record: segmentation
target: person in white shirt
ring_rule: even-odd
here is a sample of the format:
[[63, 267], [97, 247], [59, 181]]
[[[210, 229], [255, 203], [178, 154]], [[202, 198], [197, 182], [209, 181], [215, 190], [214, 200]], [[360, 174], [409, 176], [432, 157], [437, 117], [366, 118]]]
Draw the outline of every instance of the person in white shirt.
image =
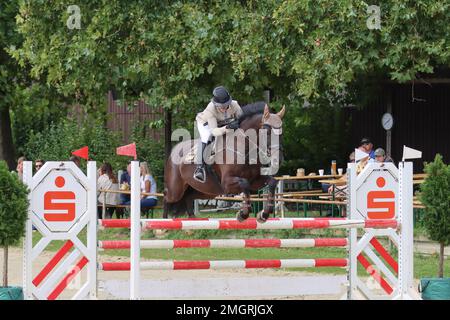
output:
[[[119, 186], [118, 181], [116, 177], [113, 173], [112, 166], [108, 163], [104, 163], [100, 169], [99, 176], [97, 182], [97, 186], [98, 190], [108, 190], [119, 191]], [[115, 205], [119, 204], [119, 193], [102, 192], [98, 192], [98, 201], [100, 204]], [[106, 207], [105, 218], [110, 219], [115, 209], [114, 207]], [[102, 215], [102, 209], [100, 206], [98, 214], [100, 219]]]
[[[141, 192], [155, 194], [157, 191], [157, 185], [155, 180], [147, 163], [148, 162], [140, 162], [140, 180]], [[141, 195], [141, 210], [145, 211], [157, 205], [157, 197], [154, 195]]]

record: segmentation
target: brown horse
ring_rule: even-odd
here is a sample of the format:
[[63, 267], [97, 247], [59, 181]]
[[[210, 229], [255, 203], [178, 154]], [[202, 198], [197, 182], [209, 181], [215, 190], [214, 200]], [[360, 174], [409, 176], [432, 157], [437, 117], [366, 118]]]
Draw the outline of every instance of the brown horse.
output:
[[[195, 152], [194, 148], [197, 144], [196, 140], [183, 141], [175, 146], [165, 164], [164, 219], [169, 215], [177, 216], [187, 213], [189, 217], [195, 217], [193, 203], [194, 199], [210, 199], [220, 195], [229, 194], [237, 195], [243, 193], [243, 201], [241, 210], [237, 213], [237, 220], [242, 221], [248, 218], [250, 213], [250, 193], [268, 185], [269, 192], [266, 204], [262, 212], [258, 213], [257, 220], [264, 223], [274, 209], [274, 195], [277, 182], [271, 175], [263, 175], [261, 171], [263, 164], [267, 164], [267, 158], [272, 163], [279, 164], [280, 157], [272, 157], [278, 154], [281, 147], [281, 143], [273, 143], [281, 138], [275, 139], [275, 135], [281, 135], [282, 121], [285, 111], [284, 105], [280, 113], [270, 113], [269, 108], [265, 102], [259, 102], [242, 107], [243, 114], [240, 118], [240, 128], [233, 132], [232, 140], [228, 140], [224, 143], [221, 137], [216, 138], [215, 147], [215, 154], [211, 164], [206, 171], [206, 180], [203, 184], [192, 177], [196, 165], [191, 161]], [[229, 158], [230, 154], [238, 160], [232, 162], [223, 160], [224, 155]], [[206, 149], [205, 154], [211, 151], [211, 143]], [[250, 132], [256, 132], [252, 140]], [[256, 152], [258, 157], [252, 157]], [[265, 158], [266, 162], [260, 160]], [[205, 159], [209, 158], [206, 154]]]

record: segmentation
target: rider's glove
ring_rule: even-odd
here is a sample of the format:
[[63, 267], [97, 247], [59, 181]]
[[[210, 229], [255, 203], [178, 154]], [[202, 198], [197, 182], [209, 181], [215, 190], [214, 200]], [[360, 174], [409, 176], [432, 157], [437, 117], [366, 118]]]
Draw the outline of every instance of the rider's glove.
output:
[[226, 126], [227, 129], [232, 129], [234, 130], [239, 128], [239, 121], [235, 120], [236, 121], [233, 121]]

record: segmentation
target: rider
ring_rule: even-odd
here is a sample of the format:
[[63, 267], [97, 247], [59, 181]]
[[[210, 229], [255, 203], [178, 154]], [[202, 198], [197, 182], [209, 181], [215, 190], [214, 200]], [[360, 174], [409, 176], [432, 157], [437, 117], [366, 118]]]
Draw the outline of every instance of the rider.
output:
[[239, 128], [239, 123], [237, 119], [242, 115], [243, 111], [237, 101], [232, 99], [226, 88], [220, 85], [213, 90], [213, 97], [203, 112], [197, 114], [196, 119], [198, 128], [200, 135], [200, 142], [197, 148], [197, 167], [194, 173], [194, 179], [204, 183], [206, 179], [204, 156], [204, 151], [209, 140], [212, 134], [216, 137], [223, 135], [226, 131], [226, 129], [235, 129]]

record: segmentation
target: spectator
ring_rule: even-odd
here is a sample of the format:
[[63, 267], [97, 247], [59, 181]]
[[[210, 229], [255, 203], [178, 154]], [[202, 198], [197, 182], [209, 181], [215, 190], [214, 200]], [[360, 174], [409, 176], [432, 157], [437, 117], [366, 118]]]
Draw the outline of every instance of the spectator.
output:
[[[360, 143], [360, 149], [368, 154], [369, 154], [369, 161], [374, 161], [375, 157], [375, 154], [373, 148], [373, 144], [370, 139], [366, 137], [362, 139]], [[370, 160], [371, 159], [373, 160]]]
[[[140, 182], [141, 192], [146, 193], [156, 193], [157, 187], [156, 182], [152, 175], [147, 163], [145, 162], [140, 162], [140, 169], [141, 173]], [[145, 211], [157, 205], [157, 197], [152, 195], [150, 196], [145, 195], [141, 195], [141, 210]], [[124, 205], [130, 205], [130, 200], [124, 203]]]
[[[108, 163], [104, 163], [100, 169], [100, 175], [98, 179], [97, 184], [98, 190], [109, 190], [118, 191], [119, 187], [117, 179], [113, 173], [112, 166]], [[98, 202], [102, 204], [105, 202], [106, 205], [117, 205], [119, 202], [119, 193], [103, 192], [98, 192]], [[115, 208], [113, 207], [106, 207], [105, 218], [109, 219], [111, 218]], [[102, 215], [102, 207], [99, 207], [98, 215], [100, 219]]]
[[381, 148], [377, 148], [374, 153], [375, 155], [375, 161], [380, 163], [385, 162], [394, 162], [392, 158], [386, 155], [385, 150]]
[[75, 163], [77, 166], [78, 167], [80, 168], [81, 162], [80, 158], [78, 156], [72, 155], [69, 160]]
[[16, 170], [20, 180], [22, 181], [23, 179], [23, 162], [27, 160], [26, 159], [23, 155], [22, 157], [19, 157], [17, 161], [17, 165]]
[[[121, 190], [127, 191], [125, 190], [130, 190], [131, 172], [131, 160], [128, 164], [127, 169], [121, 176], [120, 178]], [[130, 201], [130, 195], [128, 194], [120, 194], [120, 203], [122, 204], [126, 203]]]
[[349, 162], [351, 163], [355, 163], [355, 152], [353, 151], [349, 156]]
[[[140, 166], [141, 174], [141, 192], [150, 193], [155, 194], [157, 190], [156, 182], [151, 173], [151, 171], [147, 163], [148, 162], [141, 162]], [[153, 195], [147, 196], [142, 194], [141, 199], [141, 207], [145, 210], [155, 206], [157, 203], [157, 197]]]
[[[333, 187], [332, 185], [323, 183], [322, 186], [322, 190], [323, 192], [327, 192], [330, 194], [332, 193]], [[345, 174], [340, 178], [337, 180], [339, 181], [336, 185], [340, 186], [348, 184], [347, 183], [347, 175]], [[355, 152], [353, 151], [349, 156], [349, 161], [350, 163], [354, 163], [355, 161]]]
[[356, 172], [357, 175], [361, 173], [364, 169], [367, 164], [368, 163], [369, 163], [371, 159], [368, 157], [361, 159], [358, 163], [357, 165]]
[[45, 161], [41, 159], [37, 159], [36, 161], [35, 159], [35, 167], [37, 173], [40, 169], [45, 163]]

